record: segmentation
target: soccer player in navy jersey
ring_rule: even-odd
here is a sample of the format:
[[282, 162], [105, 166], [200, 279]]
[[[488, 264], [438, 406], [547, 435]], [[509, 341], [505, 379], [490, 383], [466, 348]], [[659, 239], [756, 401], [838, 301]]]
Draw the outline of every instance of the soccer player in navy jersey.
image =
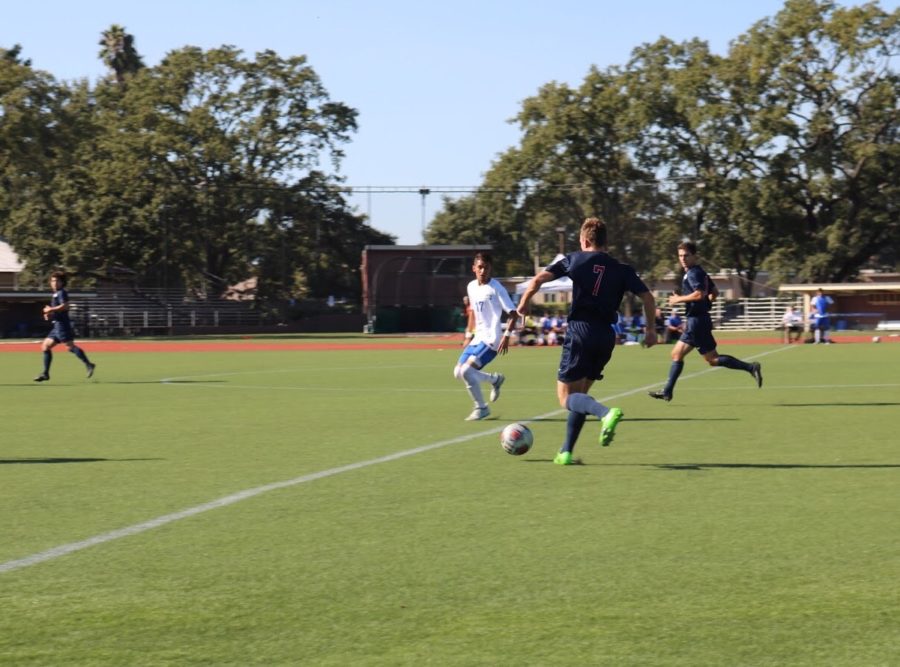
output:
[[74, 332], [68, 312], [70, 306], [67, 291], [65, 290], [66, 278], [64, 272], [55, 272], [51, 275], [50, 282], [52, 293], [50, 304], [43, 307], [44, 320], [52, 322], [52, 328], [42, 343], [44, 371], [33, 380], [39, 382], [49, 381], [50, 377], [49, 373], [53, 356], [51, 349], [61, 342], [86, 365], [88, 379], [92, 376], [97, 365], [91, 363], [81, 348], [75, 345], [74, 338]]
[[729, 355], [721, 355], [716, 351], [717, 344], [712, 332], [712, 321], [710, 315], [711, 302], [718, 296], [718, 291], [705, 270], [698, 264], [697, 247], [693, 242], [685, 241], [678, 245], [678, 255], [679, 261], [685, 271], [681, 295], [672, 294], [668, 300], [669, 306], [685, 305], [685, 324], [683, 333], [673, 349], [671, 355], [672, 363], [670, 367], [668, 380], [662, 390], [648, 392], [651, 397], [670, 402], [674, 394], [674, 387], [683, 369], [685, 356], [695, 347], [710, 366], [721, 366], [726, 368], [747, 371], [756, 380], [758, 387], [762, 387], [761, 365], [757, 362], [747, 363]]
[[[653, 296], [631, 266], [621, 263], [606, 253], [607, 233], [605, 223], [598, 218], [585, 219], [580, 232], [580, 251], [571, 253], [548, 266], [531, 280], [521, 298], [517, 308], [518, 315], [524, 315], [532, 298], [544, 283], [566, 276], [571, 277], [573, 289], [567, 329], [557, 376], [557, 394], [560, 405], [569, 411], [564, 442], [553, 462], [563, 466], [580, 462], [573, 459], [572, 452], [588, 415], [594, 415], [601, 420], [600, 445], [607, 446], [612, 442], [617, 425], [624, 415], [620, 408], [604, 406], [587, 393], [595, 381], [600, 380], [616, 346], [616, 334], [612, 326], [617, 322], [619, 306], [626, 291], [636, 294], [643, 303], [645, 322], [654, 318], [656, 306]], [[655, 329], [649, 327], [644, 338], [645, 347], [651, 347], [657, 343]], [[500, 350], [502, 354], [508, 344], [508, 338], [504, 338]], [[514, 325], [517, 317], [513, 316], [507, 331]]]

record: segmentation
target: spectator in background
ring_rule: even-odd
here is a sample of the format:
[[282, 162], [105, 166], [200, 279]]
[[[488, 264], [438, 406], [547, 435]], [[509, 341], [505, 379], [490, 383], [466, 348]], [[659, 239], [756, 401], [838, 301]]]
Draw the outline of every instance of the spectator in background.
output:
[[523, 325], [519, 331], [518, 342], [519, 345], [536, 345], [537, 333], [539, 329], [539, 324], [534, 317], [529, 314], [522, 319]]
[[824, 294], [823, 290], [820, 287], [817, 291], [817, 296], [812, 299], [812, 306], [816, 319], [816, 326], [814, 332], [814, 337], [815, 343], [820, 343], [829, 344], [832, 342], [828, 335], [830, 327], [830, 308], [834, 303], [832, 298]]
[[802, 319], [799, 313], [795, 312], [792, 306], [787, 307], [782, 319], [783, 341], [786, 344], [799, 341], [802, 334]]
[[640, 313], [635, 313], [632, 318], [630, 328], [630, 332], [635, 342], [641, 342], [644, 338], [646, 327], [646, 322], [644, 318]]
[[660, 308], [656, 308], [655, 312], [654, 325], [657, 335], [657, 340], [663, 340], [665, 334], [666, 326], [666, 318], [662, 315], [662, 311]]
[[566, 325], [566, 320], [565, 316], [555, 315], [551, 319], [551, 330], [550, 334], [551, 340], [549, 344], [554, 345], [558, 345], [563, 343], [565, 339]]
[[673, 343], [679, 339], [684, 331], [684, 324], [682, 319], [679, 315], [677, 311], [673, 309], [666, 321], [665, 335], [664, 338], [665, 343]]
[[617, 321], [612, 326], [616, 336], [616, 344], [625, 344], [627, 337], [625, 317], [620, 313], [617, 313]]
[[552, 330], [551, 317], [545, 313], [539, 320], [539, 324], [538, 345], [551, 345], [549, 338]]

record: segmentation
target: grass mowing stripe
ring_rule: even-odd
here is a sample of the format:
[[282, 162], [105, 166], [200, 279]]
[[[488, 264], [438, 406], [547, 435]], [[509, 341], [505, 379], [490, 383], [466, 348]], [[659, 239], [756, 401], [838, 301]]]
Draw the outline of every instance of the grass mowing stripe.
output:
[[[396, 460], [417, 454], [499, 433], [504, 426], [498, 426], [487, 430], [437, 442], [379, 457], [245, 490], [218, 499], [123, 528], [100, 534], [83, 540], [62, 545], [22, 558], [0, 563], [0, 573], [13, 571], [51, 560], [95, 546], [155, 529], [177, 521], [236, 503], [269, 492]], [[660, 383], [654, 383], [600, 398], [602, 403], [644, 392]], [[561, 408], [523, 421], [528, 423], [553, 417], [567, 411]], [[682, 380], [700, 376], [719, 369], [714, 367], [683, 376]], [[793, 348], [785, 347], [755, 355], [754, 358]], [[162, 379], [162, 383], [179, 384], [174, 378]], [[217, 373], [221, 377], [229, 374]]]

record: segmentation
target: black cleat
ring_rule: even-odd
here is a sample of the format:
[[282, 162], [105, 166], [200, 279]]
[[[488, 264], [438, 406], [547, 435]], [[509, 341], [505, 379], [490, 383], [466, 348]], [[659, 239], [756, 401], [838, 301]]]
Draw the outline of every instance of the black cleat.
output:
[[754, 377], [757, 383], [759, 388], [761, 388], [763, 384], [763, 379], [761, 371], [761, 364], [758, 362], [752, 362], [751, 367], [750, 374]]
[[668, 402], [672, 400], [672, 395], [668, 394], [661, 390], [657, 391], [652, 391], [647, 393], [650, 397]]
[[45, 373], [43, 373], [33, 379], [36, 382], [43, 382], [48, 381], [50, 380], [50, 376]]
[[89, 363], [87, 365], [87, 377], [88, 379], [92, 377], [94, 373], [97, 364]]

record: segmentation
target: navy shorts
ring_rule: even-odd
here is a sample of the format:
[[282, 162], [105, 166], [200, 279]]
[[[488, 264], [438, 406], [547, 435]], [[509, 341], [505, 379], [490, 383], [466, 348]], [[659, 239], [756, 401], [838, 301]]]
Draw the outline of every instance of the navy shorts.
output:
[[679, 340], [698, 350], [701, 355], [716, 349], [717, 343], [712, 333], [712, 322], [709, 314], [700, 316], [687, 316], [686, 321], [685, 330]]
[[71, 325], [60, 322], [55, 322], [51, 330], [46, 336], [58, 343], [72, 341], [74, 341], [75, 337], [74, 331]]
[[616, 335], [612, 325], [605, 323], [591, 323], [580, 321], [569, 321], [565, 339], [562, 347], [561, 358], [557, 376], [559, 381], [568, 383], [583, 379], [600, 380], [604, 369], [611, 358], [616, 344]]

